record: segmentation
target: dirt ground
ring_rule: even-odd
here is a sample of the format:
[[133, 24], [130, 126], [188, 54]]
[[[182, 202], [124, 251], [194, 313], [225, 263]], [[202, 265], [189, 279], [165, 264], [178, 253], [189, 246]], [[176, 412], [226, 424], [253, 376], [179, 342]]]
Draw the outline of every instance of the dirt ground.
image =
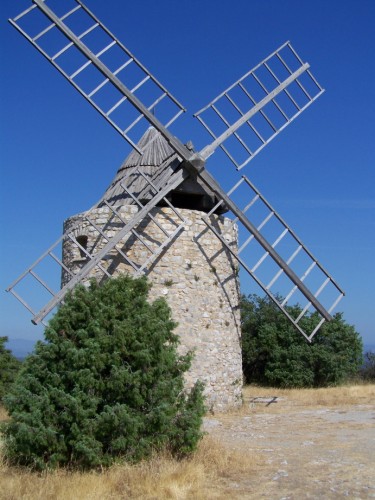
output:
[[205, 430], [225, 446], [258, 457], [255, 473], [247, 477], [240, 473], [237, 478], [230, 477], [221, 479], [229, 498], [240, 499], [244, 498], [291, 499], [316, 498], [329, 499], [345, 498], [356, 499], [375, 498], [375, 401], [365, 401], [360, 404], [310, 405], [289, 397], [279, 397], [268, 393], [263, 397], [258, 393], [254, 397], [249, 389], [246, 394], [243, 414], [215, 415], [205, 419]]

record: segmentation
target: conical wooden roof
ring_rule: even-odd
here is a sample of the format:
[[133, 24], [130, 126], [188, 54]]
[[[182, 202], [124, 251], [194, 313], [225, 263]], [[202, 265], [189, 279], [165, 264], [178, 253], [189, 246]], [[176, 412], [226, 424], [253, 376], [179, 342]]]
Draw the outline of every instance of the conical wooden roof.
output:
[[134, 148], [125, 160], [119, 170], [126, 169], [133, 167], [154, 167], [159, 166], [167, 159], [175, 155], [174, 151], [160, 133], [153, 127], [149, 127], [140, 140], [138, 144], [139, 148], [145, 152], [141, 156]]
[[150, 195], [141, 196], [142, 192], [149, 192], [149, 186], [146, 180], [139, 172], [141, 170], [144, 175], [150, 178], [154, 178], [169, 169], [173, 172], [179, 162], [177, 155], [168, 144], [167, 142], [155, 128], [151, 127], [146, 130], [138, 144], [139, 148], [144, 152], [142, 156], [135, 149], [131, 152], [120, 167], [110, 185], [105, 192], [103, 196], [109, 203], [118, 205], [133, 203], [131, 196], [127, 194], [121, 186], [121, 182], [126, 185], [137, 198], [145, 199], [149, 199]]
[[[152, 179], [152, 183], [163, 185], [174, 172], [182, 161], [170, 146], [164, 137], [155, 128], [149, 127], [138, 143], [139, 148], [143, 151], [143, 156], [134, 149], [124, 161], [110, 185], [104, 193], [103, 198], [113, 205], [123, 205], [135, 203], [133, 199], [122, 187], [122, 182], [140, 202], [146, 202], [154, 196], [155, 192], [150, 190], [150, 186], [145, 177]], [[183, 208], [188, 208], [208, 211], [216, 203], [214, 195], [196, 178], [190, 177], [174, 191], [169, 196], [176, 207]], [[192, 145], [187, 147], [192, 150]]]

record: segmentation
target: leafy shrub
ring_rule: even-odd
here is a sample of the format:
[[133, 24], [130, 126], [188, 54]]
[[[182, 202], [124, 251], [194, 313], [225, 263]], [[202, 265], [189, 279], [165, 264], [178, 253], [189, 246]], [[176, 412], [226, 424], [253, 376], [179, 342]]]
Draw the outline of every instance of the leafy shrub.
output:
[[[362, 341], [355, 329], [344, 321], [341, 314], [336, 314], [330, 322], [324, 324], [314, 337], [312, 344], [308, 344], [301, 334], [297, 332], [286, 317], [269, 298], [261, 298], [253, 295], [248, 297], [243, 297], [241, 310], [242, 326], [243, 368], [246, 382], [252, 382], [279, 387], [319, 387], [339, 384], [357, 375], [362, 362]], [[316, 319], [313, 314], [303, 319], [305, 328], [310, 326]], [[300, 311], [299, 306], [289, 308], [293, 317]]]
[[0, 337], [0, 402], [3, 397], [8, 391], [11, 385], [14, 381], [17, 374], [21, 366], [21, 362], [14, 357], [10, 350], [5, 348], [5, 344], [8, 340], [8, 337], [4, 336], [5, 337]]
[[101, 287], [93, 280], [88, 289], [81, 285], [65, 298], [65, 303], [51, 320], [45, 332], [46, 342], [37, 343], [34, 353], [26, 359], [24, 368], [11, 392], [5, 399], [5, 405], [12, 419], [4, 427], [6, 456], [13, 462], [41, 469], [63, 466], [86, 468], [109, 465], [116, 459], [135, 461], [148, 457], [153, 451], [168, 448], [175, 454], [184, 455], [194, 450], [201, 436], [200, 428], [204, 409], [201, 384], [197, 383], [189, 395], [183, 389], [183, 374], [190, 367], [191, 355], [179, 356], [177, 352], [178, 338], [172, 331], [176, 325], [171, 318], [171, 312], [164, 299], [157, 299], [151, 305], [147, 300], [149, 286], [144, 278], [134, 280], [129, 277], [123, 276], [106, 281]]

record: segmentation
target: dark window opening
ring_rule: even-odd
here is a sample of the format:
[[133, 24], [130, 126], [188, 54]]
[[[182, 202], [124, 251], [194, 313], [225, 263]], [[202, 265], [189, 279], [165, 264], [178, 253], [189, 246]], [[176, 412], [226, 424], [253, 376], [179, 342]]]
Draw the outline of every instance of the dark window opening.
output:
[[[174, 207], [182, 209], [198, 210], [208, 212], [212, 208], [212, 204], [209, 199], [209, 198], [204, 195], [200, 195], [184, 192], [175, 191], [168, 194], [167, 197], [170, 202]], [[163, 199], [158, 205], [162, 207], [168, 206]]]
[[80, 235], [79, 237], [78, 235], [76, 239], [77, 243], [83, 248], [78, 247], [79, 249], [81, 259], [82, 258], [86, 258], [87, 256], [87, 254], [83, 251], [86, 250], [87, 250], [88, 240], [88, 236], [84, 235]]
[[189, 193], [179, 192], [175, 191], [170, 194], [170, 200], [173, 206], [177, 208], [181, 208], [194, 210], [203, 210], [204, 206], [204, 195], [196, 195]]
[[[173, 191], [167, 195], [169, 200], [174, 207], [184, 209], [197, 210], [202, 211], [207, 213], [211, 211], [214, 206], [217, 202], [216, 198], [211, 198], [210, 196], [203, 194], [194, 194], [190, 192], [177, 191]], [[219, 215], [226, 212], [227, 210], [226, 206], [222, 204], [214, 212]], [[168, 205], [162, 200], [158, 205], [163, 207]]]

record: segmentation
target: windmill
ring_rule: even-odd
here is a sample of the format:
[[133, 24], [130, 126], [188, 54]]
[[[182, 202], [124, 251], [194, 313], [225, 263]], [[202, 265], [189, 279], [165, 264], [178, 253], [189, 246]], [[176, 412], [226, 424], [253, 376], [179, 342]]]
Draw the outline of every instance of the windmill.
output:
[[[148, 275], [156, 284], [152, 293], [167, 295], [177, 320], [184, 322], [179, 333], [186, 348], [196, 347], [198, 360], [192, 378], [201, 377], [212, 386], [212, 404], [221, 407], [235, 404], [240, 392], [241, 373], [238, 272], [240, 268], [258, 284], [309, 342], [324, 322], [330, 320], [332, 312], [345, 293], [243, 172], [248, 163], [287, 126], [322, 94], [323, 90], [309, 69], [288, 41], [194, 115], [210, 136], [210, 143], [198, 152], [191, 143], [183, 144], [169, 128], [186, 109], [101, 22], [80, 0], [32, 0], [32, 6], [9, 21], [69, 82], [134, 149], [127, 158], [103, 196], [91, 209], [70, 218], [65, 222], [63, 235], [7, 289], [31, 312], [33, 323], [39, 324], [61, 303], [69, 290], [93, 277], [105, 279], [119, 272]], [[25, 282], [41, 287], [49, 295], [46, 303], [36, 309], [19, 291]], [[42, 275], [40, 271], [47, 261], [55, 264], [62, 274], [62, 288], [57, 291], [48, 283], [49, 273]], [[304, 330], [304, 317], [313, 313], [315, 324], [311, 331]], [[293, 317], [292, 301], [302, 305]], [[183, 332], [189, 322], [193, 325], [187, 338]], [[211, 157], [215, 160], [215, 167], [210, 167]], [[218, 393], [224, 394], [224, 399], [218, 400]]]

